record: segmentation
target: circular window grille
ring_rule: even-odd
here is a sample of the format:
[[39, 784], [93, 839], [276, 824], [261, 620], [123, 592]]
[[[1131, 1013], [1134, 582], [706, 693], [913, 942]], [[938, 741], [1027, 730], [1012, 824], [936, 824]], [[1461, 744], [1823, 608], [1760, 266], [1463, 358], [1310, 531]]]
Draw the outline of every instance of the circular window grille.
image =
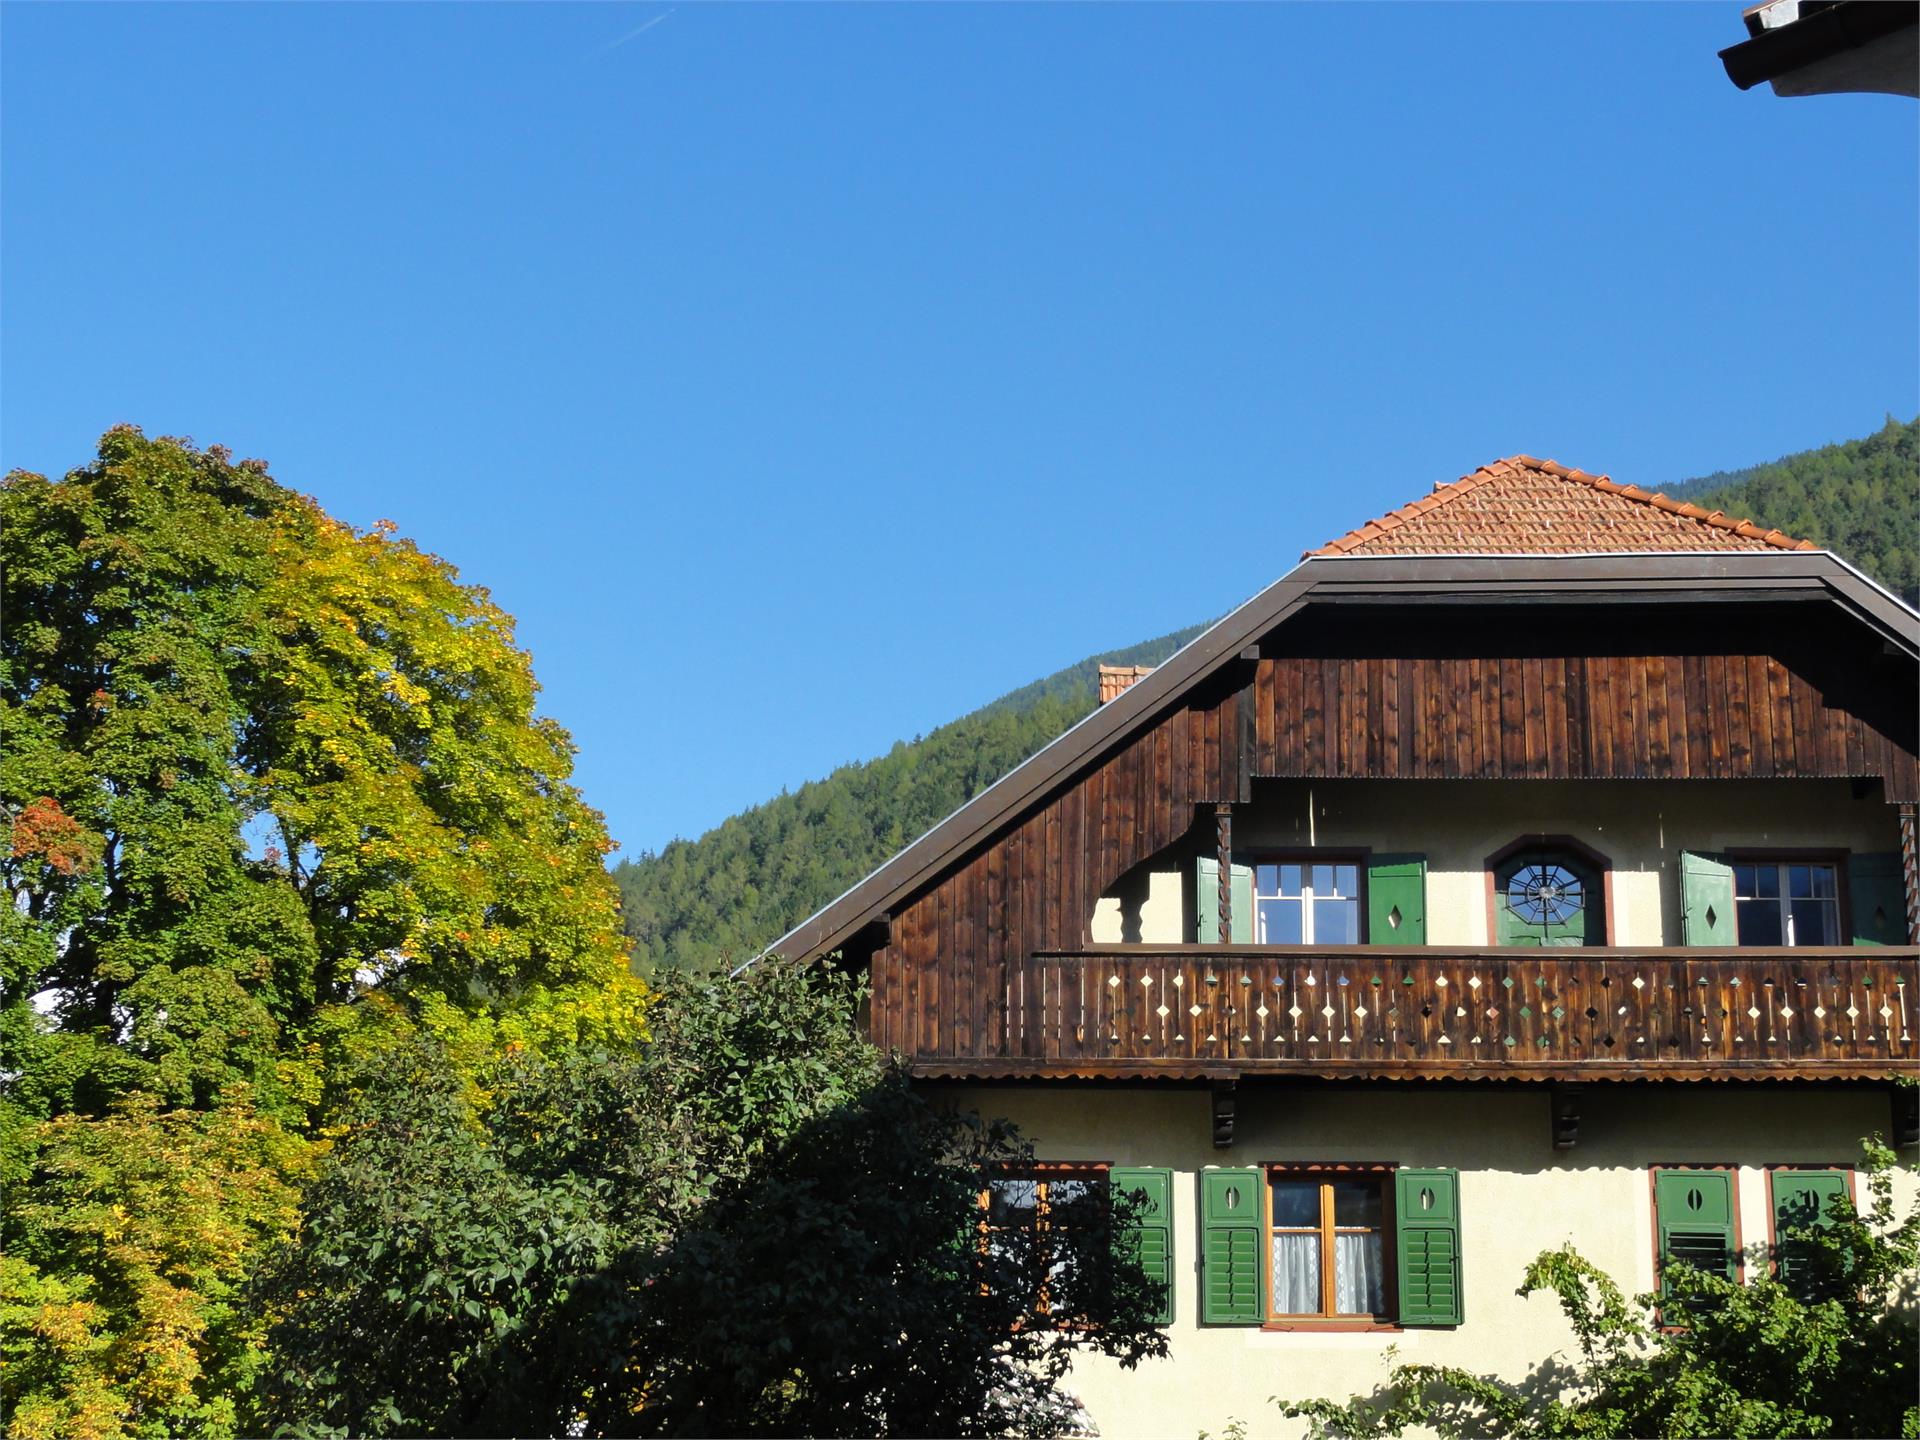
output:
[[1507, 902], [1510, 909], [1524, 922], [1531, 925], [1561, 924], [1578, 914], [1584, 908], [1584, 886], [1579, 877], [1558, 863], [1524, 864], [1512, 877], [1507, 888]]

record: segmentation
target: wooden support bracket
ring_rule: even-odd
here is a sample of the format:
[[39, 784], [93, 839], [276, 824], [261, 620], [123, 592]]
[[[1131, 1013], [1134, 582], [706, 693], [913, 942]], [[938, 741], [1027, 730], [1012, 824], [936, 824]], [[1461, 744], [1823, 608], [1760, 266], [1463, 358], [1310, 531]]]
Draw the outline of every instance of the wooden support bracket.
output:
[[1554, 1150], [1570, 1150], [1578, 1144], [1583, 1087], [1568, 1085], [1554, 1085], [1550, 1093], [1551, 1139]]
[[1216, 1148], [1225, 1149], [1233, 1146], [1236, 1117], [1236, 1082], [1231, 1079], [1216, 1079], [1212, 1084], [1211, 1100], [1213, 1143]]

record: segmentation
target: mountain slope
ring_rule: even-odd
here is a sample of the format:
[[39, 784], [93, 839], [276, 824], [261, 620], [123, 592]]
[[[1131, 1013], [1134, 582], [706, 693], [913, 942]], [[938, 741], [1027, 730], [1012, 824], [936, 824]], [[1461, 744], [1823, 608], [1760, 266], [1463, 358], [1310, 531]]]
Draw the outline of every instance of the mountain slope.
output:
[[705, 969], [746, 958], [855, 882], [1095, 708], [1098, 664], [1158, 665], [1204, 627], [1195, 626], [1155, 640], [1087, 659], [1009, 694], [912, 742], [900, 742], [884, 757], [841, 767], [825, 778], [731, 817], [696, 841], [678, 841], [615, 867], [626, 931], [634, 940], [634, 963], [643, 974], [662, 969]]
[[[1094, 708], [1097, 664], [1159, 664], [1202, 628], [1198, 626], [1133, 647], [1095, 656], [1013, 692], [878, 759], [842, 767], [827, 777], [739, 814], [699, 838], [621, 863], [615, 870], [637, 967], [704, 969], [748, 957], [851, 885]], [[1834, 549], [1912, 603], [1920, 591], [1920, 422], [1889, 421], [1875, 435], [1665, 487], [1668, 494], [1765, 524]]]
[[1920, 418], [1903, 424], [1889, 416], [1884, 427], [1871, 436], [1790, 455], [1769, 463], [1688, 481], [1667, 490], [1668, 496], [1752, 519], [1835, 551], [1909, 602], [1920, 600]]

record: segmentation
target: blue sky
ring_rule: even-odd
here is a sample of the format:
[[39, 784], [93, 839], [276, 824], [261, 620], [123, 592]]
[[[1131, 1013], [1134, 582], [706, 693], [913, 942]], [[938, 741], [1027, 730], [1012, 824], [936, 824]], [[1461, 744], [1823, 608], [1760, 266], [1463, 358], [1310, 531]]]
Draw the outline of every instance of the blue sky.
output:
[[8, 4], [1, 15], [0, 463], [56, 473], [83, 462], [110, 423], [227, 444], [361, 526], [388, 516], [516, 613], [554, 714], [581, 745], [578, 779], [631, 854], [926, 729], [1064, 663], [1220, 613], [1290, 567], [1302, 550], [1491, 458], [1526, 450], [1651, 486], [1859, 434], [1919, 406], [1916, 110], [1911, 100], [1737, 92], [1715, 56], [1742, 35], [1739, 4], [1183, 7], [543, 5], [60, 6]]

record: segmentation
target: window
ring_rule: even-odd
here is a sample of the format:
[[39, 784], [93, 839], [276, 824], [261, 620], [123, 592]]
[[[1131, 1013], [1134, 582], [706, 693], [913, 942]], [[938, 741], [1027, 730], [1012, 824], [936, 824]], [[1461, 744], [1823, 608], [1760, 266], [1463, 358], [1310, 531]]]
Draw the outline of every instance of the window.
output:
[[1735, 1173], [1729, 1168], [1657, 1167], [1653, 1173], [1654, 1206], [1657, 1241], [1656, 1259], [1660, 1291], [1666, 1292], [1673, 1269], [1683, 1264], [1733, 1280], [1739, 1279], [1739, 1244]]
[[1254, 866], [1255, 943], [1337, 945], [1361, 943], [1359, 866], [1352, 862], [1323, 863], [1282, 860]]
[[[987, 1177], [978, 1197], [983, 1214], [979, 1227], [983, 1252], [1011, 1260], [1025, 1244], [1037, 1244], [1046, 1253], [1049, 1234], [1088, 1224], [1107, 1205], [1108, 1167], [1103, 1164], [1071, 1165], [1061, 1164]], [[1056, 1288], [1070, 1283], [1064, 1259], [1048, 1264], [1048, 1279], [1034, 1306], [1041, 1314], [1050, 1310]]]
[[1775, 1167], [1767, 1173], [1776, 1277], [1802, 1300], [1815, 1301], [1831, 1297], [1833, 1275], [1823, 1274], [1803, 1232], [1829, 1229], [1833, 1223], [1831, 1208], [1836, 1197], [1853, 1203], [1852, 1173], [1844, 1168]]
[[1383, 1174], [1274, 1170], [1269, 1177], [1270, 1318], [1374, 1319], [1386, 1316], [1387, 1232], [1385, 1187], [1390, 1177]]
[[1545, 837], [1517, 842], [1489, 859], [1490, 934], [1498, 945], [1556, 947], [1606, 944], [1607, 870], [1605, 859], [1568, 837]]
[[1838, 868], [1834, 863], [1792, 860], [1736, 861], [1733, 865], [1738, 944], [1745, 946], [1808, 946], [1841, 944]]

